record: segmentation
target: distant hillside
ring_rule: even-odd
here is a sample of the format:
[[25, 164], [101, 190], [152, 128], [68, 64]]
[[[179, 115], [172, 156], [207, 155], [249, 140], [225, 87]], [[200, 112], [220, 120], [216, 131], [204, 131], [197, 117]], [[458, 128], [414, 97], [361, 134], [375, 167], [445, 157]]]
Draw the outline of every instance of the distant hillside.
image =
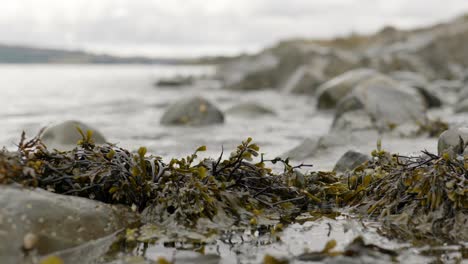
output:
[[175, 59], [140, 57], [121, 57], [102, 54], [96, 54], [79, 51], [70, 51], [54, 49], [38, 48], [22, 46], [4, 45], [0, 44], [0, 63], [51, 63], [82, 64], [190, 64], [203, 63], [203, 61], [198, 59]]

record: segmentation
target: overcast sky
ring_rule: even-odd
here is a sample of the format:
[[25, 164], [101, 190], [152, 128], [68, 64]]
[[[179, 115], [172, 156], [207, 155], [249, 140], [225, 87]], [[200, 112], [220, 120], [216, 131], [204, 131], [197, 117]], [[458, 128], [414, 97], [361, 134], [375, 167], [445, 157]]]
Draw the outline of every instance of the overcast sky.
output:
[[388, 24], [406, 28], [425, 25], [449, 19], [468, 11], [468, 0], [276, 0], [1, 0], [0, 11], [0, 43], [36, 45], [71, 49], [75, 48], [126, 55], [135, 54], [162, 56], [191, 56], [254, 51], [282, 39], [296, 37], [313, 37], [317, 38], [330, 37], [356, 32], [366, 33], [374, 31]]

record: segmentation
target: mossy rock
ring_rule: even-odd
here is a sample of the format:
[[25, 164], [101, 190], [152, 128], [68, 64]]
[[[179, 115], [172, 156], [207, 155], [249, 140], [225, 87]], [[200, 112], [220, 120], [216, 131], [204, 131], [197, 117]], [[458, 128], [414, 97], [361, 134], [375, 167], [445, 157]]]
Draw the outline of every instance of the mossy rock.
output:
[[215, 124], [219, 124], [224, 122], [224, 115], [217, 107], [207, 100], [201, 97], [192, 97], [180, 100], [176, 102], [169, 107], [164, 114], [161, 119], [161, 124], [168, 125], [177, 125], [198, 126], [202, 126]]

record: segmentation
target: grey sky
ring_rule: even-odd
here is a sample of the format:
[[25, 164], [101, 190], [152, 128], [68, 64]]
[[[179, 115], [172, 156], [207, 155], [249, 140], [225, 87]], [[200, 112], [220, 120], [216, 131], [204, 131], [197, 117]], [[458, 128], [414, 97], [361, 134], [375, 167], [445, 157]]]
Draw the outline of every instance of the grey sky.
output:
[[425, 25], [449, 19], [468, 11], [468, 0], [277, 0], [35, 0], [2, 0], [0, 11], [0, 43], [23, 44], [64, 48], [83, 48], [89, 50], [123, 54], [137, 54], [161, 56], [180, 56], [208, 54], [235, 53], [245, 51], [254, 51], [282, 39], [294, 37], [329, 37], [356, 32], [372, 32], [388, 24], [406, 28]]

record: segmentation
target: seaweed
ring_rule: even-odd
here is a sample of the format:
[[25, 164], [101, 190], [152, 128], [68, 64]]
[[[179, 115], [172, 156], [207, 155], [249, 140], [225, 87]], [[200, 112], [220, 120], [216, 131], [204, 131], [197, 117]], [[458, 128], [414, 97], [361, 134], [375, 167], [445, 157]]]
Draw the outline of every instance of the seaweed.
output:
[[[92, 132], [80, 132], [82, 136], [75, 149], [68, 151], [49, 150], [40, 140], [40, 134], [28, 141], [23, 133], [17, 151], [11, 152], [4, 149], [0, 152], [0, 184], [19, 184], [30, 187], [38, 187], [61, 194], [85, 197], [112, 204], [124, 204], [140, 212], [142, 224], [126, 229], [116, 246], [118, 251], [131, 252], [135, 247], [155, 243], [187, 243], [193, 246], [191, 250], [202, 250], [205, 244], [214, 238], [229, 241], [238, 232], [249, 230], [270, 235], [269, 244], [281, 239], [276, 235], [288, 224], [316, 220], [322, 217], [335, 218], [345, 210], [362, 219], [376, 220], [381, 223], [380, 233], [388, 237], [412, 242], [414, 246], [425, 245], [457, 244], [467, 240], [468, 230], [468, 158], [459, 153], [436, 155], [424, 150], [419, 156], [406, 156], [384, 152], [379, 141], [371, 159], [338, 177], [334, 172], [314, 171], [305, 173], [301, 170], [312, 166], [307, 164], [291, 165], [289, 159], [276, 158], [267, 159], [250, 137], [242, 142], [228, 157], [224, 157], [224, 148], [217, 158], [198, 159], [199, 153], [207, 149], [203, 145], [186, 157], [170, 159], [167, 163], [161, 157], [149, 154], [144, 146], [133, 152], [111, 144], [97, 145], [93, 142]], [[328, 249], [308, 256], [315, 257], [347, 256], [352, 253], [337, 253]], [[371, 246], [372, 249], [394, 259], [394, 254]], [[283, 170], [274, 169], [268, 165], [281, 165]], [[360, 248], [370, 248], [358, 240]]]

